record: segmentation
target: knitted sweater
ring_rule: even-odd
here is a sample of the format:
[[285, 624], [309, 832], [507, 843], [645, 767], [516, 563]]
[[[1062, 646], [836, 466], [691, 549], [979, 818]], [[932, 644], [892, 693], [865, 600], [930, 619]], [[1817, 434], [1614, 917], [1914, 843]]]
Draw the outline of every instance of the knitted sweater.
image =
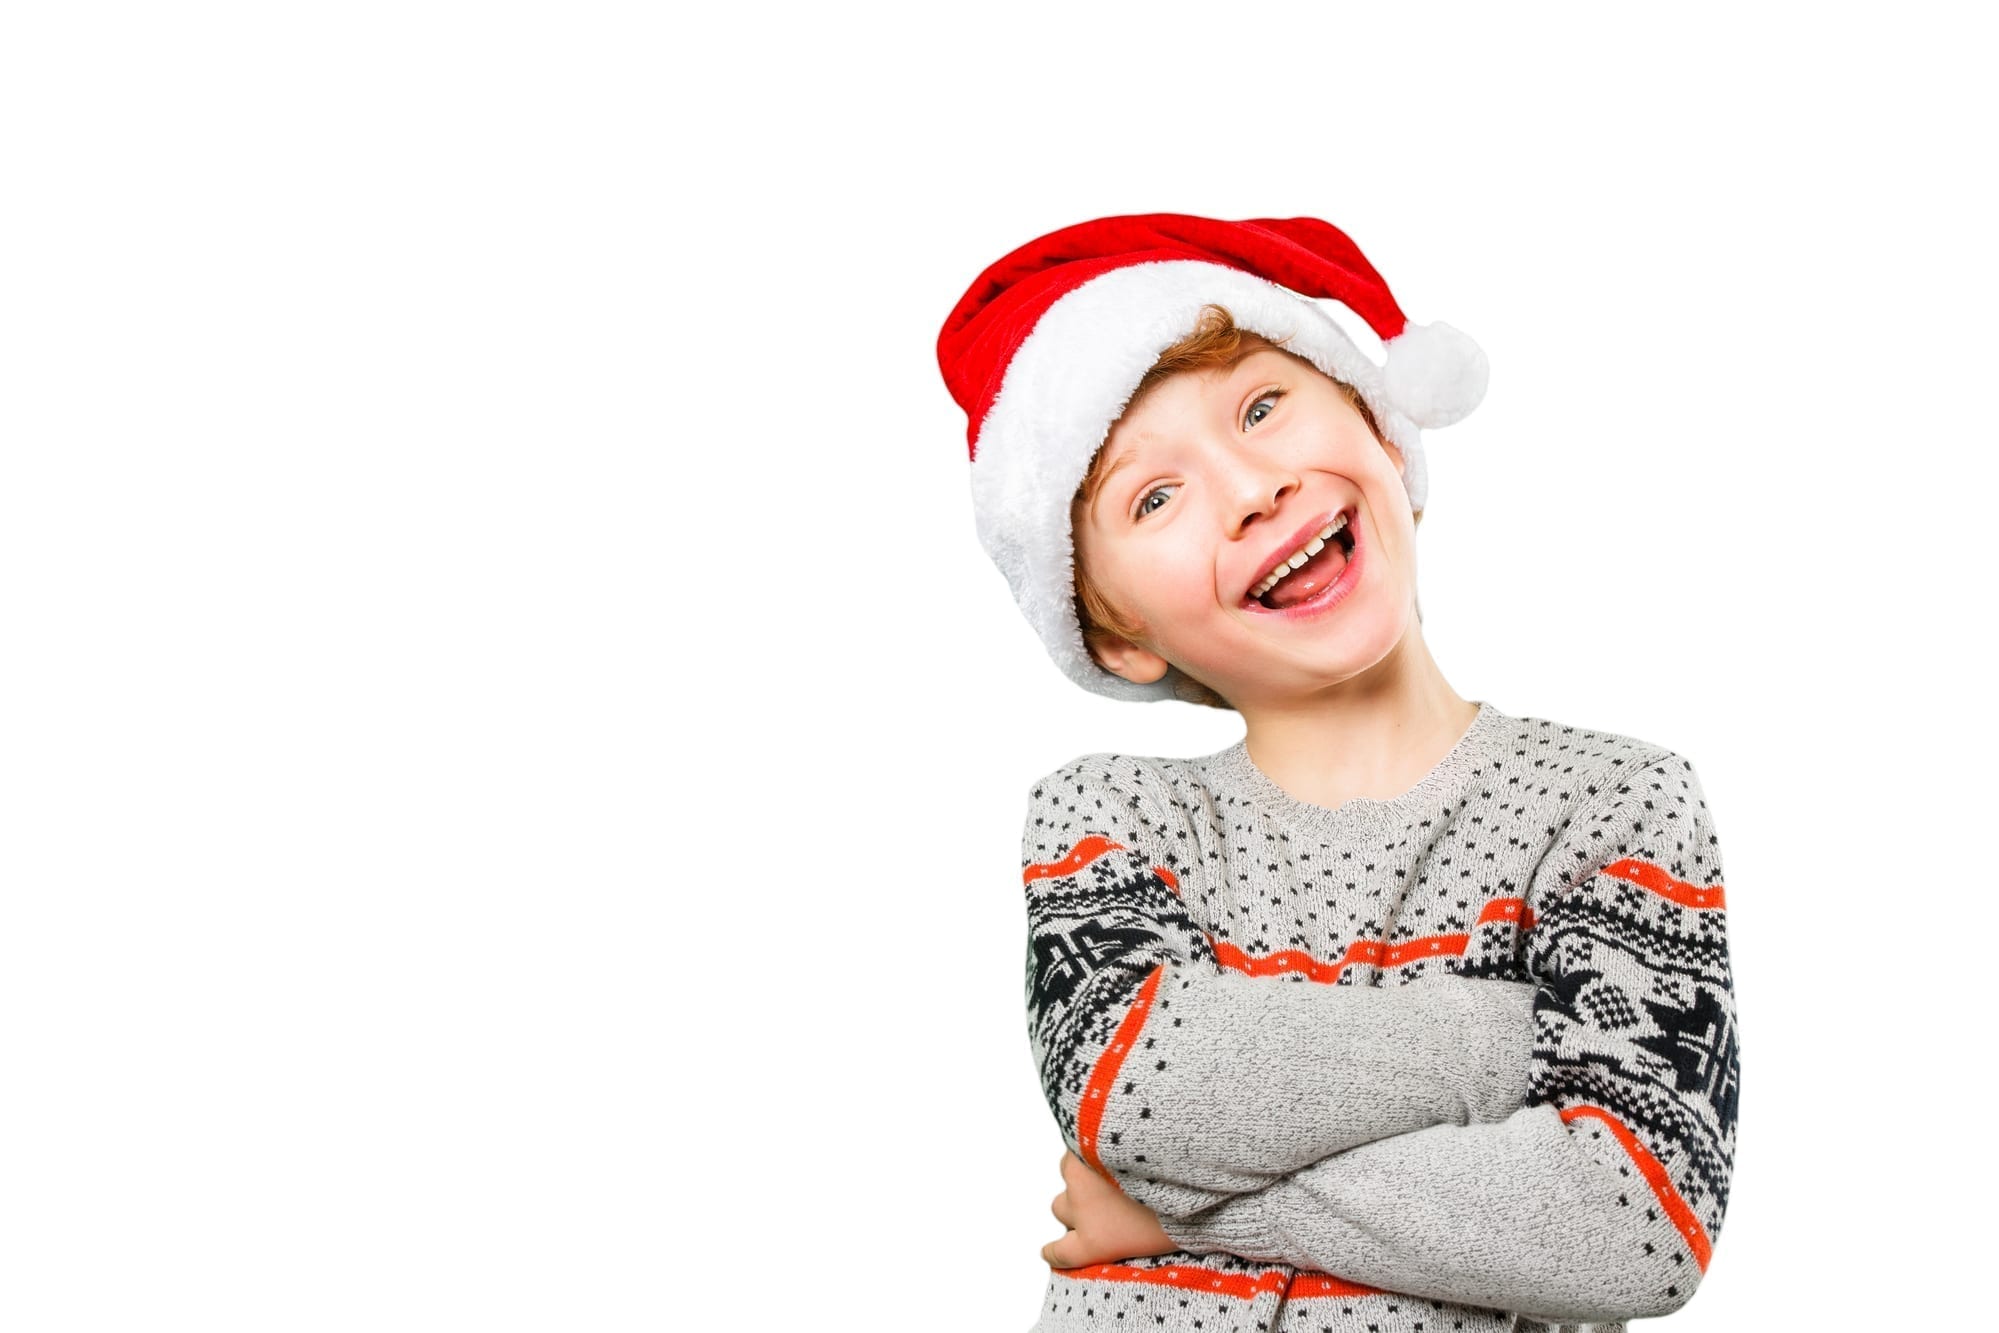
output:
[[1069, 1149], [1157, 1215], [1180, 1252], [1052, 1272], [1035, 1333], [1118, 1328], [1210, 1333], [1601, 1328], [1677, 1310], [1696, 1291], [1720, 1231], [1733, 1161], [1739, 1060], [1717, 837], [1693, 766], [1667, 748], [1624, 736], [1507, 714], [1487, 701], [1451, 752], [1403, 796], [1325, 807], [1294, 799], [1253, 764], [1243, 742], [1196, 759], [1086, 754], [1033, 785], [1023, 836], [1030, 1044], [1045, 1095]]

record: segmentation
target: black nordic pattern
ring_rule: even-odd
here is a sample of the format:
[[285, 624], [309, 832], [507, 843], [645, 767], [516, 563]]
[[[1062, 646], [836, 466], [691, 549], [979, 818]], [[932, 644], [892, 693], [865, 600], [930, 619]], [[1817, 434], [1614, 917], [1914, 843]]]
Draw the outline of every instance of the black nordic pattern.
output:
[[1696, 985], [1693, 1003], [1684, 1006], [1647, 999], [1644, 1004], [1658, 1030], [1656, 1035], [1640, 1039], [1636, 1044], [1668, 1059], [1673, 1064], [1677, 1089], [1707, 1096], [1715, 1111], [1717, 1124], [1734, 1125], [1740, 1065], [1733, 1011], [1715, 987]]
[[[1179, 897], [1140, 850], [1127, 844], [1101, 853], [1071, 874], [1038, 877], [1025, 883], [1029, 940], [1026, 963], [1026, 994], [1031, 1044], [1037, 1054], [1044, 1094], [1066, 1139], [1075, 1143], [1077, 1113], [1084, 1086], [1148, 975], [1161, 963], [1176, 961], [1211, 962], [1212, 946]], [[1122, 843], [1118, 821], [1094, 810], [1091, 818], [1071, 809], [1072, 818], [1055, 818], [1027, 836], [1024, 865], [1060, 862], [1091, 835]]]
[[1683, 863], [1665, 803], [1648, 800], [1646, 784], [1636, 783], [1602, 816], [1603, 842], [1593, 859], [1604, 868], [1545, 899], [1531, 945], [1542, 985], [1536, 1008], [1538, 1046], [1529, 1103], [1596, 1104], [1612, 1111], [1662, 1164], [1712, 1240], [1719, 1233], [1732, 1172], [1740, 1059], [1722, 911], [1688, 906], [1610, 873], [1607, 867], [1630, 858], [1693, 877], [1697, 888], [1718, 879], [1719, 862]]

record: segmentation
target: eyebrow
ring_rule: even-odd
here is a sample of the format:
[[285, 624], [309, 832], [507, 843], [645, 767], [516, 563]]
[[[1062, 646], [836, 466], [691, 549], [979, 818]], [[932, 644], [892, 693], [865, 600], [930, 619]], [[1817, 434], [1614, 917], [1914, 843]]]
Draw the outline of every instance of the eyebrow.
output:
[[1086, 512], [1093, 512], [1100, 494], [1108, 487], [1114, 474], [1136, 457], [1137, 449], [1129, 446], [1086, 486], [1083, 499]]

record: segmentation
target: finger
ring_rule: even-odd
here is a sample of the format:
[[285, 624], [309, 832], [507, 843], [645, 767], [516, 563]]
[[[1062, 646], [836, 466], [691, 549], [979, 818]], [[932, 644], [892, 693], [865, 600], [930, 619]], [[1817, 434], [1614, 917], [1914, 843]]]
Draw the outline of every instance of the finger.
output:
[[1074, 1223], [1071, 1216], [1073, 1209], [1069, 1193], [1065, 1190], [1054, 1197], [1050, 1210], [1053, 1216], [1067, 1228], [1074, 1229]]
[[1044, 1245], [1041, 1252], [1043, 1259], [1052, 1267], [1061, 1268], [1074, 1266], [1067, 1261], [1067, 1250], [1065, 1241], [1074, 1234], [1072, 1230], [1061, 1239]]

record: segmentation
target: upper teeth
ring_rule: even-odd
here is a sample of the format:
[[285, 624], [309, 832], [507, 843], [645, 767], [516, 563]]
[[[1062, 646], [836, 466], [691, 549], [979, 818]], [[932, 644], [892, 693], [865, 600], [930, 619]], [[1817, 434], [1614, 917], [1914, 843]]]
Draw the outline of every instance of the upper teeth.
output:
[[1250, 590], [1248, 596], [1252, 600], [1260, 597], [1271, 589], [1280, 580], [1322, 550], [1327, 541], [1346, 526], [1346, 516], [1342, 513], [1303, 546], [1283, 561], [1261, 582]]

